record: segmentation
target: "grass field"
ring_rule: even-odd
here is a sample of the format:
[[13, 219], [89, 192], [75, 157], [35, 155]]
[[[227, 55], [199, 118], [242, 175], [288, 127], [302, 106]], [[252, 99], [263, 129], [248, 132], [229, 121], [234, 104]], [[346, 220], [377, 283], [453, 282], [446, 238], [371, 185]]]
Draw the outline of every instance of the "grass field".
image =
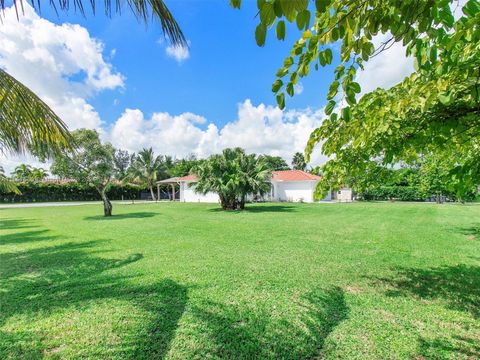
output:
[[254, 205], [244, 212], [222, 212], [214, 205], [161, 203], [157, 204], [114, 206], [114, 218], [103, 218], [101, 205], [71, 207], [0, 210], [0, 359], [143, 359], [205, 359], [212, 358], [247, 359], [303, 359], [307, 358], [346, 359], [475, 359], [480, 357], [480, 206], [417, 204], [270, 204]]

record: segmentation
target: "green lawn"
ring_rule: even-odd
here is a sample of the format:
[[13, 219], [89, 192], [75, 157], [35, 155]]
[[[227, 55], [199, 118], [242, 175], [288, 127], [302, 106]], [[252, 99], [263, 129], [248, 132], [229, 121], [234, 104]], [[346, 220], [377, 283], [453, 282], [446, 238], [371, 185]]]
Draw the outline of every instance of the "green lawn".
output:
[[114, 206], [114, 218], [103, 218], [101, 205], [0, 210], [0, 359], [96, 359], [201, 359], [210, 358], [249, 359], [309, 358], [344, 359], [470, 359], [480, 358], [480, 205], [391, 204], [272, 204], [254, 205], [244, 212], [221, 212], [215, 205], [159, 203], [155, 204]]

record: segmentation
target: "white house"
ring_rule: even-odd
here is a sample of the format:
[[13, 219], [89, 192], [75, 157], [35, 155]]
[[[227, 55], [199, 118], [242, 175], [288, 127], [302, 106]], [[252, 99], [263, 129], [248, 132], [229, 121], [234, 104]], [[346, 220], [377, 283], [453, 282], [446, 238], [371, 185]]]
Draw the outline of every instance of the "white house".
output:
[[[317, 184], [322, 177], [299, 170], [287, 170], [283, 171], [273, 171], [271, 181], [271, 191], [265, 200], [275, 201], [298, 202], [314, 202], [314, 191]], [[185, 202], [202, 202], [219, 203], [219, 196], [215, 193], [200, 194], [196, 192], [191, 185], [196, 182], [197, 178], [194, 174], [175, 179], [180, 185], [180, 201]], [[333, 196], [340, 201], [351, 201], [351, 197], [352, 193], [350, 189], [342, 189]], [[324, 200], [332, 200], [332, 193], [330, 192]], [[348, 200], [348, 194], [350, 194], [350, 198]]]

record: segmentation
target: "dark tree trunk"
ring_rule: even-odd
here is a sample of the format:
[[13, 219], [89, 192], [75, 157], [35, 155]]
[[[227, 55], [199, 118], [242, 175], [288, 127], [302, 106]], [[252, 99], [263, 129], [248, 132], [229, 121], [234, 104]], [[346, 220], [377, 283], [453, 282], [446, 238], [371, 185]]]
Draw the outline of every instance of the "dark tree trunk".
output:
[[105, 190], [106, 189], [102, 189], [100, 192], [101, 197], [103, 202], [104, 208], [104, 215], [105, 217], [112, 216], [112, 205], [110, 201], [106, 195]]
[[239, 203], [239, 209], [244, 210], [245, 208], [245, 195], [242, 195], [241, 199]]

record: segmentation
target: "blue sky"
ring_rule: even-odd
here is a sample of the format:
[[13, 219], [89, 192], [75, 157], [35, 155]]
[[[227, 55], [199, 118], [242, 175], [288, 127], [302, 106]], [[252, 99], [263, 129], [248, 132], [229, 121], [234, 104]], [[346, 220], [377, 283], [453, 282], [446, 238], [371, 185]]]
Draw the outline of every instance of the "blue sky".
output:
[[[109, 141], [116, 147], [135, 152], [150, 146], [158, 153], [179, 157], [193, 154], [203, 158], [227, 147], [240, 146], [251, 152], [282, 156], [289, 162], [296, 151], [303, 151], [310, 133], [322, 123], [326, 92], [333, 77], [333, 66], [310, 72], [309, 76], [300, 80], [303, 91], [287, 101], [287, 110], [277, 109], [271, 87], [277, 70], [299, 34], [294, 24], [287, 27], [287, 39], [283, 42], [277, 41], [273, 31], [268, 34], [266, 46], [261, 48], [255, 44], [254, 31], [258, 23], [256, 1], [244, 0], [241, 10], [231, 9], [228, 0], [166, 0], [167, 4], [177, 20], [190, 44], [188, 56], [181, 61], [169, 55], [169, 43], [164, 39], [159, 23], [140, 24], [125, 7], [122, 15], [105, 16], [100, 7], [95, 17], [87, 7], [86, 18], [73, 12], [56, 14], [45, 2], [40, 14], [25, 4], [25, 14], [17, 21], [13, 8], [7, 8], [0, 30], [0, 66], [21, 81], [39, 96], [73, 129], [83, 127], [97, 129], [105, 142]], [[374, 58], [356, 78], [365, 91], [392, 86], [413, 70], [412, 61], [404, 56], [405, 50], [398, 43], [386, 53]], [[0, 154], [0, 162], [7, 172], [22, 161], [38, 165], [36, 159]], [[318, 147], [313, 155], [311, 165], [319, 165], [326, 160]], [[338, 61], [338, 47], [333, 45], [334, 62]], [[380, 43], [382, 35], [375, 40]]]
[[[122, 15], [104, 16], [100, 9], [94, 17], [88, 9], [85, 18], [73, 12], [56, 14], [47, 5], [42, 9], [41, 16], [59, 25], [64, 22], [78, 23], [87, 29], [92, 36], [102, 41], [107, 55], [115, 48], [115, 56], [109, 61], [120, 72], [126, 77], [124, 92], [105, 91], [90, 100], [104, 121], [111, 122], [118, 118], [125, 107], [141, 108], [147, 115], [159, 110], [175, 114], [189, 111], [222, 125], [236, 118], [237, 104], [248, 98], [255, 103], [276, 104], [270, 89], [276, 71], [282, 63], [298, 33], [294, 27], [288, 33], [288, 38], [283, 42], [278, 42], [270, 32], [266, 47], [260, 48], [255, 44], [254, 31], [258, 21], [255, 1], [244, 1], [241, 10], [232, 9], [227, 0], [189, 0], [185, 1], [166, 1], [190, 43], [189, 58], [179, 63], [166, 55], [164, 48], [169, 44], [164, 39], [158, 23], [151, 23], [147, 26], [140, 24], [126, 8]], [[332, 76], [331, 69], [323, 69], [302, 81], [304, 92], [287, 102], [291, 108], [320, 107], [325, 104], [325, 93]]]

